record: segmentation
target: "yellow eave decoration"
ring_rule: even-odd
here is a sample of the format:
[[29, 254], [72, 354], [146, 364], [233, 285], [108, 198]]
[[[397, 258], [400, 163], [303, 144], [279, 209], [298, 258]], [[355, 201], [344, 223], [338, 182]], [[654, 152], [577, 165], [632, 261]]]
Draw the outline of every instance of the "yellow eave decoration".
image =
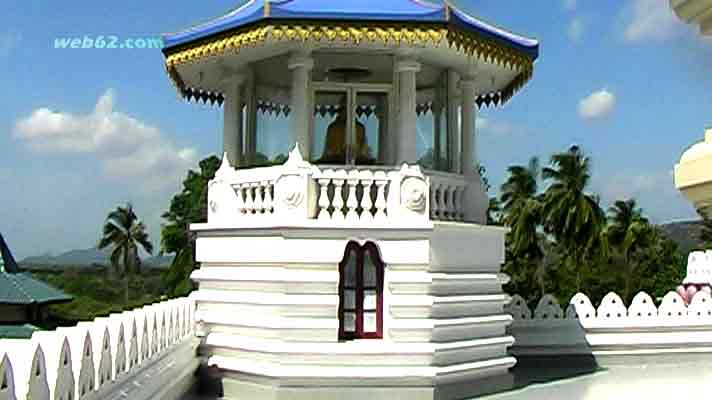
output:
[[359, 23], [334, 23], [294, 22], [284, 23], [260, 24], [220, 35], [166, 52], [166, 68], [170, 77], [183, 96], [199, 96], [185, 87], [176, 70], [177, 66], [208, 57], [220, 55], [227, 51], [239, 52], [243, 48], [255, 45], [268, 39], [279, 41], [350, 41], [357, 45], [363, 42], [375, 42], [399, 44], [440, 46], [445, 40], [450, 47], [468, 55], [476, 56], [493, 63], [520, 71], [516, 78], [501, 92], [481, 96], [477, 104], [500, 104], [506, 102], [514, 93], [528, 82], [533, 73], [533, 60], [528, 56], [509, 47], [465, 30], [436, 24]]

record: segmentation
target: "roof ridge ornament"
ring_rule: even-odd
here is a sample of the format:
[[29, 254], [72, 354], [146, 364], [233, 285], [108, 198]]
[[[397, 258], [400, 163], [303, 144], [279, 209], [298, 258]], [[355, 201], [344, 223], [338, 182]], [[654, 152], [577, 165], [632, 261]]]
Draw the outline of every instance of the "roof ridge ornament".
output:
[[270, 0], [264, 0], [263, 13], [264, 11], [264, 17], [268, 17], [270, 16], [271, 8]]

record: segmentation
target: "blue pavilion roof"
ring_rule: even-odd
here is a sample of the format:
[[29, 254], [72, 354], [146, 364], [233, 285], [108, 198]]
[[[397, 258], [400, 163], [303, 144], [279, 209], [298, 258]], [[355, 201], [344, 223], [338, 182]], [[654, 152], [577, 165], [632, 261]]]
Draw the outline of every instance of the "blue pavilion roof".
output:
[[516, 35], [483, 22], [463, 12], [445, 4], [434, 4], [420, 0], [252, 0], [225, 15], [183, 31], [163, 35], [165, 49], [186, 45], [218, 34], [236, 29], [265, 20], [299, 20], [385, 22], [414, 22], [444, 24], [452, 24], [464, 29], [474, 31], [489, 39], [510, 46], [534, 59], [538, 58], [539, 46], [538, 41]]

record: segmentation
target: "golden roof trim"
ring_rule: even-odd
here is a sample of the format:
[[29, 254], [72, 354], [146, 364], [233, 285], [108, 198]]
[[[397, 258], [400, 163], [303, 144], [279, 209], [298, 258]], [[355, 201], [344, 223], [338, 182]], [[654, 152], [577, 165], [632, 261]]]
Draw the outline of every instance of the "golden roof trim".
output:
[[166, 68], [172, 81], [184, 97], [202, 98], [202, 91], [186, 88], [176, 70], [177, 66], [224, 53], [228, 50], [238, 52], [243, 48], [253, 46], [270, 38], [279, 41], [351, 41], [357, 45], [364, 42], [399, 43], [406, 42], [412, 45], [429, 45], [438, 46], [445, 40], [450, 48], [454, 48], [466, 55], [479, 57], [485, 60], [520, 72], [508, 86], [496, 93], [480, 96], [481, 101], [486, 104], [503, 104], [511, 98], [513, 94], [529, 81], [533, 72], [533, 58], [510, 47], [468, 31], [455, 27], [432, 24], [385, 23], [303, 22], [281, 23], [261, 24], [219, 35], [197, 43], [166, 51]]

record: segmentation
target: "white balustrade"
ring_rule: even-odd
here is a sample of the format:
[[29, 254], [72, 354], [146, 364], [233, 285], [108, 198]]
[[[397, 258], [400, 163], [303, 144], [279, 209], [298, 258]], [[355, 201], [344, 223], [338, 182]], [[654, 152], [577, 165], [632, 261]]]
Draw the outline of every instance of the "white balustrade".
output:
[[435, 171], [423, 171], [417, 166], [404, 165], [399, 167], [349, 166], [335, 167], [313, 165], [303, 159], [295, 148], [284, 165], [235, 171], [226, 161], [217, 172], [214, 180], [210, 182], [208, 197], [208, 225], [220, 225], [233, 227], [280, 223], [310, 224], [314, 220], [319, 225], [329, 225], [341, 227], [356, 226], [361, 228], [370, 224], [374, 226], [416, 224], [433, 220], [463, 222], [471, 219], [482, 206], [477, 192], [480, 188], [478, 178]]
[[427, 172], [430, 179], [430, 193], [431, 203], [430, 216], [433, 220], [465, 222], [466, 208], [474, 205], [468, 203], [465, 197], [468, 188], [473, 183], [469, 181], [464, 176], [439, 172]]
[[[155, 360], [174, 351], [181, 345], [194, 336], [193, 314], [195, 305], [191, 298], [181, 298], [162, 302], [139, 309], [79, 323], [76, 327], [36, 332], [27, 340], [0, 340], [0, 400], [18, 400], [22, 399], [55, 400], [115, 398], [119, 393], [128, 390], [123, 387], [133, 376], [142, 372]], [[194, 359], [194, 348], [189, 354]], [[151, 398], [138, 396], [128, 398]]]
[[351, 223], [368, 222], [381, 222], [387, 219], [388, 213], [386, 198], [390, 187], [391, 179], [384, 171], [359, 170], [331, 169], [316, 172], [314, 179], [317, 185], [318, 200], [316, 204], [319, 209], [317, 219], [321, 221], [334, 221]]

